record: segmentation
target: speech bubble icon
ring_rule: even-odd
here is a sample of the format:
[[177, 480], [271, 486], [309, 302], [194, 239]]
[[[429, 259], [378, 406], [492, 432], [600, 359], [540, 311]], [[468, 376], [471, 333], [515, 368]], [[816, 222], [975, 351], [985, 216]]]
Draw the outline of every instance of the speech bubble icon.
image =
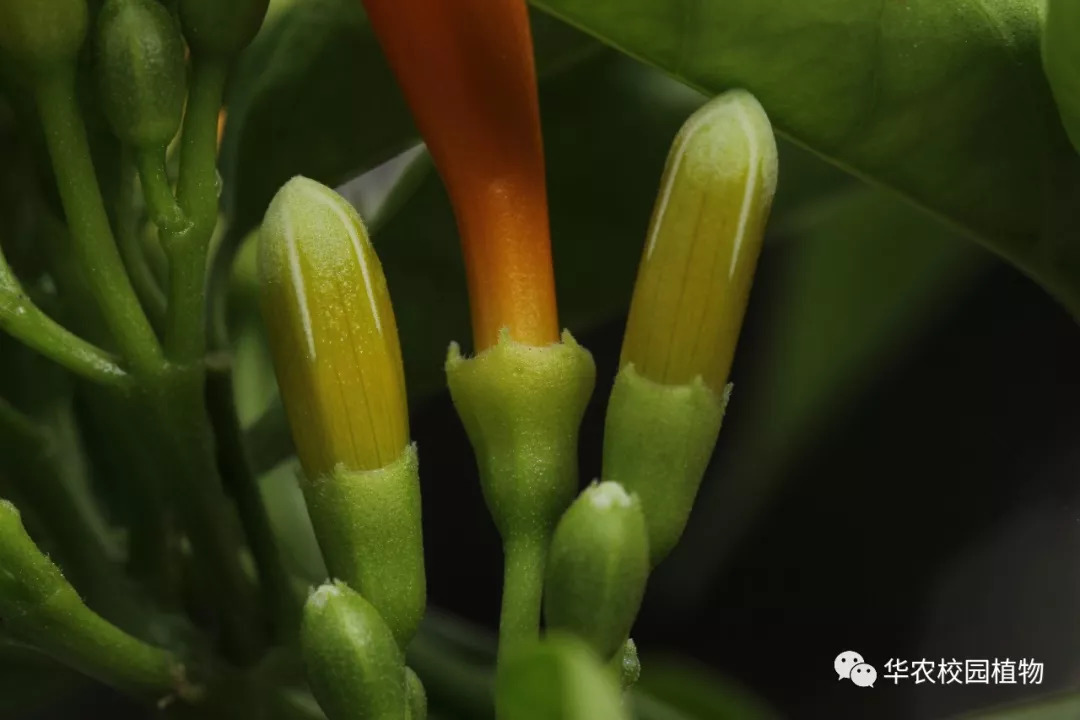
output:
[[859, 653], [852, 651], [843, 651], [834, 659], [834, 668], [838, 675], [838, 680], [843, 679], [849, 679], [851, 670], [854, 666], [864, 663], [864, 659]]
[[862, 663], [854, 666], [850, 671], [850, 679], [856, 685], [862, 687], [872, 687], [877, 678], [877, 672], [874, 667], [866, 663]]

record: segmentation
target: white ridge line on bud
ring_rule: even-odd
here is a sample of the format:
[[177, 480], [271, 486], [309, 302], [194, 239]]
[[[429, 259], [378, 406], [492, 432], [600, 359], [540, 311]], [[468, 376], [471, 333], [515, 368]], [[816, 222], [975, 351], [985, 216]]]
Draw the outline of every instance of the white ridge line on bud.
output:
[[674, 154], [675, 160], [674, 164], [666, 177], [667, 181], [663, 189], [663, 194], [658, 207], [656, 217], [653, 223], [646, 255], [646, 260], [650, 259], [654, 249], [659, 231], [663, 224], [662, 220], [666, 212], [669, 199], [680, 166], [685, 155], [686, 147], [700, 125], [708, 118], [708, 114], [703, 114], [684, 128], [684, 133]]
[[753, 191], [756, 184], [759, 163], [759, 148], [751, 124], [741, 103], [735, 102], [739, 122], [748, 142], [749, 148], [749, 169], [737, 226], [737, 230], [729, 270], [729, 279], [734, 276], [734, 270], [739, 258], [739, 250], [744, 238], [751, 205], [753, 198]]
[[307, 293], [302, 273], [299, 254], [294, 234], [290, 213], [286, 211], [281, 213], [289, 260], [290, 271], [296, 290], [300, 313], [308, 348], [308, 353], [311, 360], [316, 360], [316, 350], [312, 320], [307, 302]]
[[360, 265], [366, 291], [371, 311], [374, 318], [377, 332], [382, 335], [381, 319], [375, 301], [368, 265], [364, 257], [361, 241], [351, 220], [338, 204], [334, 198], [326, 197], [324, 193], [305, 187], [304, 191], [312, 198], [328, 207], [343, 224], [351, 240], [355, 254]]

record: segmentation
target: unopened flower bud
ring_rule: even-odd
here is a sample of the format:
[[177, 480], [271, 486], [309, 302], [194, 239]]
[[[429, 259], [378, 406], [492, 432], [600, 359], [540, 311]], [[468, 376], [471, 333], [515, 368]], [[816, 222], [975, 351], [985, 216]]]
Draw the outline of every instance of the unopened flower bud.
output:
[[409, 441], [404, 377], [396, 324], [383, 271], [358, 214], [338, 193], [310, 179], [296, 177], [283, 186], [271, 202], [260, 231], [259, 267], [262, 291], [262, 308], [282, 399], [287, 411], [300, 460], [308, 477], [314, 479], [339, 467], [349, 470], [375, 470], [399, 459]]
[[544, 612], [548, 628], [567, 631], [587, 641], [595, 652], [604, 660], [612, 658], [625, 642], [640, 607], [650, 567], [646, 525], [639, 501], [614, 481], [590, 484], [569, 508], [558, 523], [549, 553], [544, 602]]
[[709, 102], [684, 123], [669, 155], [635, 287], [622, 352], [621, 367], [610, 398], [605, 429], [603, 478], [619, 482], [640, 497], [649, 530], [649, 547], [654, 565], [668, 554], [682, 534], [718, 434], [729, 391], [725, 388], [776, 184], [777, 154], [770, 123], [759, 103], [746, 91], [734, 90]]
[[700, 375], [708, 387], [719, 393], [726, 383], [756, 266], [777, 177], [777, 149], [769, 121], [757, 100], [746, 91], [734, 90], [717, 97], [693, 114], [678, 133], [668, 158], [639, 269], [622, 350], [621, 364], [633, 363], [640, 375], [656, 382], [674, 385], [687, 384]]
[[3, 0], [0, 4], [0, 48], [16, 60], [42, 70], [53, 64], [73, 60], [85, 38], [88, 21], [88, 12], [86, 0]]
[[341, 582], [326, 583], [311, 593], [304, 607], [300, 631], [300, 645], [308, 682], [317, 701], [330, 720], [403, 720], [407, 713], [406, 678], [403, 656], [392, 633], [375, 608], [360, 595]]
[[175, 21], [164, 6], [155, 0], [107, 0], [99, 15], [97, 41], [97, 69], [104, 112], [114, 132], [122, 142], [136, 148], [163, 147], [169, 143], [178, 130], [185, 101], [186, 74], [183, 40]]
[[269, 0], [181, 0], [179, 8], [185, 36], [194, 52], [228, 59], [238, 55], [253, 39], [261, 26], [269, 4]]

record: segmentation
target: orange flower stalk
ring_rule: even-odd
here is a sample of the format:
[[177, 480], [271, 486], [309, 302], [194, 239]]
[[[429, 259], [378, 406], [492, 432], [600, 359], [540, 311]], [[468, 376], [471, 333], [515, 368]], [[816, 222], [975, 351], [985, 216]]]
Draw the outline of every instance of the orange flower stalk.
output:
[[450, 196], [455, 212], [465, 257], [476, 351], [496, 344], [501, 329], [507, 328], [513, 340], [532, 346], [558, 342], [559, 332], [551, 257], [544, 164], [531, 36], [525, 0], [363, 0], [372, 24]]

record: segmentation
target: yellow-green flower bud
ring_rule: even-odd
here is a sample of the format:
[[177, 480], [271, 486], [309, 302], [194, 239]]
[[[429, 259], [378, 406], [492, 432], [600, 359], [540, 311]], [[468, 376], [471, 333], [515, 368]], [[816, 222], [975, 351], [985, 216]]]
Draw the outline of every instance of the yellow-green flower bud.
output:
[[88, 12], [86, 0], [3, 0], [0, 4], [0, 48], [16, 60], [42, 69], [51, 64], [73, 60], [84, 40], [88, 22]]
[[315, 697], [330, 720], [404, 720], [408, 708], [404, 659], [392, 633], [375, 608], [360, 595], [341, 582], [324, 584], [311, 593], [304, 607], [300, 631], [300, 645], [308, 682]]
[[665, 557], [683, 532], [703, 474], [716, 441], [728, 395], [725, 385], [732, 361], [776, 184], [777, 154], [770, 123], [759, 103], [746, 91], [734, 90], [713, 99], [690, 117], [676, 137], [667, 162], [636, 282], [622, 351], [621, 366], [609, 401], [604, 444], [603, 479], [617, 481], [640, 497], [648, 526], [650, 551], [654, 565]]
[[757, 100], [746, 91], [736, 90], [720, 95], [693, 114], [678, 133], [667, 161], [636, 282], [622, 350], [621, 364], [633, 363], [642, 376], [663, 384], [687, 384], [699, 375], [715, 393], [724, 387], [733, 357], [776, 184], [777, 150], [769, 121]]
[[544, 613], [548, 628], [567, 631], [585, 640], [602, 659], [609, 660], [624, 645], [641, 604], [650, 567], [646, 525], [638, 498], [627, 493], [618, 483], [608, 481], [589, 485], [558, 522], [549, 553], [544, 602]]
[[270, 0], [180, 0], [179, 9], [186, 39], [196, 53], [226, 58], [234, 57], [254, 38], [261, 25]]
[[396, 324], [383, 271], [358, 213], [332, 189], [299, 176], [284, 185], [271, 202], [261, 227], [259, 263], [262, 309], [282, 399], [288, 415], [299, 458], [309, 478], [316, 478], [340, 467], [349, 470], [374, 470], [390, 464], [401, 456], [409, 442], [405, 384]]
[[406, 395], [398, 335], [384, 275], [357, 212], [335, 192], [309, 179], [293, 178], [273, 198], [260, 231], [260, 269], [263, 311], [280, 390], [306, 480], [303, 486], [312, 522], [331, 575], [349, 584], [373, 604], [404, 647], [415, 632], [424, 612], [426, 597], [422, 544], [420, 496], [416, 449], [408, 443]]
[[135, 148], [163, 147], [169, 143], [178, 130], [185, 100], [186, 75], [183, 40], [175, 21], [167, 9], [156, 0], [108, 0], [99, 14], [96, 52], [100, 91], [104, 112], [114, 132], [121, 141]]

